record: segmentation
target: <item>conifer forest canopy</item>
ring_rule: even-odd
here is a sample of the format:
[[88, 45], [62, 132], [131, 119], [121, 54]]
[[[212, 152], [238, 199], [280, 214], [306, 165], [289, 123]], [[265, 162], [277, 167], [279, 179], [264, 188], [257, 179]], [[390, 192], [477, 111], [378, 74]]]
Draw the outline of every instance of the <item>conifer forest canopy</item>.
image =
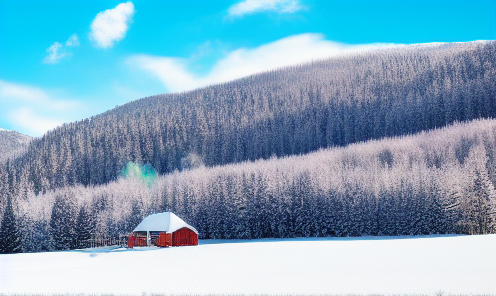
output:
[[495, 233], [496, 222], [496, 41], [422, 46], [408, 46], [329, 59], [280, 69], [183, 93], [166, 94], [140, 99], [88, 119], [63, 125], [30, 142], [23, 152], [0, 165], [0, 251], [5, 253], [77, 248], [90, 239], [117, 237], [127, 234], [148, 214], [163, 211], [173, 211], [198, 230], [201, 238], [241, 238], [387, 235], [450, 233]]

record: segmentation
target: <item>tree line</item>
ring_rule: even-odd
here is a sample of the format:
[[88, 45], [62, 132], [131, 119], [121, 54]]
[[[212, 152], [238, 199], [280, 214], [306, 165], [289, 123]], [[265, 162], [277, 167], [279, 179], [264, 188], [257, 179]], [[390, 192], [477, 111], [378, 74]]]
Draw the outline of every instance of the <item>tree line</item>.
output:
[[[324, 149], [304, 155], [246, 161], [241, 163], [210, 167], [198, 163], [189, 169], [151, 178], [150, 166], [130, 164], [125, 169], [135, 171], [105, 185], [86, 186], [80, 185], [64, 187], [36, 195], [34, 191], [27, 191], [25, 198], [19, 198], [4, 211], [0, 234], [0, 242], [9, 241], [13, 233], [18, 235], [17, 250], [26, 252], [69, 249], [83, 246], [87, 240], [101, 238], [115, 238], [130, 233], [147, 214], [171, 210], [199, 230], [201, 239], [234, 239], [341, 236], [449, 234], [448, 233], [479, 234], [496, 233], [496, 120], [475, 120], [468, 123], [456, 123], [448, 127], [418, 134], [365, 142], [347, 146]], [[12, 217], [17, 221], [13, 224], [4, 222]]]

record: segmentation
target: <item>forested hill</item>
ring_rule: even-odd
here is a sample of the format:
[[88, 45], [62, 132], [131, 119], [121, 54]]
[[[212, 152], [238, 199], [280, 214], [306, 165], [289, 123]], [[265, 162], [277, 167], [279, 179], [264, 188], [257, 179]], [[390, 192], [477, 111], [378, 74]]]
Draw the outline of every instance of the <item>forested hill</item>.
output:
[[29, 143], [32, 139], [32, 137], [25, 135], [19, 133], [14, 131], [8, 130], [0, 129], [0, 163], [5, 162], [9, 157], [13, 157], [16, 155], [22, 154]]
[[0, 171], [0, 190], [9, 191], [15, 195], [23, 188], [37, 192], [75, 184], [102, 184], [116, 179], [126, 162], [150, 163], [160, 174], [191, 167], [192, 159], [210, 166], [264, 158], [308, 153], [325, 147], [340, 146], [372, 139], [409, 134], [444, 126], [457, 121], [496, 117], [496, 41], [431, 46], [410, 46], [331, 59], [276, 70], [225, 83], [182, 93], [157, 95], [132, 102], [87, 120], [64, 125], [33, 141], [25, 154], [2, 167]]
[[[128, 234], [149, 214], [167, 211], [173, 211], [198, 230], [200, 239], [248, 239], [282, 237], [401, 235], [418, 235], [454, 233], [473, 234], [496, 233], [496, 119], [459, 123], [428, 132], [322, 150], [303, 155], [244, 162], [209, 168], [204, 167], [150, 178], [138, 173], [98, 186], [69, 186], [37, 195], [32, 192], [17, 200], [15, 215], [19, 228], [21, 250], [26, 252], [80, 248], [93, 239], [117, 238]], [[5, 237], [12, 240], [10, 231]], [[127, 166], [136, 168], [135, 163]]]

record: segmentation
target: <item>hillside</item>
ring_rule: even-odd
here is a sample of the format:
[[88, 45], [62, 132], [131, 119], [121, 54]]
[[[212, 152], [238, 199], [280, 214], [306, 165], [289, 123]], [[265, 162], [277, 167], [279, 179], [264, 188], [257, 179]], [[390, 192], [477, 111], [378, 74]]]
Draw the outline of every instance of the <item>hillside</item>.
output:
[[5, 162], [9, 157], [13, 157], [17, 155], [21, 155], [26, 149], [26, 148], [32, 139], [32, 137], [27, 136], [14, 131], [0, 129], [0, 164]]
[[22, 231], [22, 247], [24, 251], [36, 251], [73, 248], [78, 246], [77, 238], [115, 238], [129, 233], [147, 214], [171, 210], [198, 230], [201, 239], [254, 239], [263, 238], [377, 236], [418, 235], [455, 233], [472, 234], [494, 233], [496, 229], [496, 154], [496, 120], [492, 119], [454, 125], [425, 133], [354, 144], [343, 148], [331, 148], [303, 155], [240, 163], [208, 168], [204, 167], [151, 178], [150, 168], [142, 167], [133, 175], [128, 175], [106, 185], [85, 187], [81, 185], [63, 188], [38, 195], [28, 191], [17, 203], [19, 224]]
[[159, 95], [135, 101], [83, 121], [66, 124], [33, 141], [25, 153], [9, 166], [0, 168], [0, 192], [6, 192], [7, 178], [13, 185], [10, 190], [17, 195], [26, 188], [37, 193], [74, 184], [92, 185], [105, 184], [118, 178], [121, 170], [129, 161], [151, 165], [161, 174], [190, 168], [189, 157], [208, 166], [213, 166], [252, 160], [303, 154], [329, 147], [344, 146], [357, 142], [416, 133], [444, 126], [453, 122], [495, 117], [496, 98], [496, 42], [490, 41], [452, 44], [437, 46], [412, 46], [340, 57], [272, 71], [221, 84], [182, 93]]

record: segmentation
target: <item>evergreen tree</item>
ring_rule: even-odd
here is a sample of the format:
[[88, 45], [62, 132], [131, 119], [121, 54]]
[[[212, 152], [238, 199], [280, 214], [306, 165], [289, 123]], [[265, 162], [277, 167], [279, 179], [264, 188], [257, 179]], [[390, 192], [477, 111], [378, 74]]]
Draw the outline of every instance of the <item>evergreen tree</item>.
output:
[[464, 223], [467, 228], [466, 231], [471, 234], [482, 234], [493, 233], [495, 232], [496, 220], [495, 193], [491, 183], [480, 171], [476, 169], [473, 174], [472, 183], [468, 190], [465, 202], [464, 217]]
[[75, 226], [74, 211], [71, 204], [69, 200], [67, 200], [67, 196], [58, 195], [53, 206], [51, 214], [50, 224], [50, 230], [51, 248], [54, 250], [67, 250], [71, 249], [75, 247]]
[[5, 209], [4, 214], [0, 227], [0, 253], [5, 254], [22, 252], [21, 243], [21, 235], [20, 230], [15, 217], [11, 199], [9, 194], [7, 197], [7, 204]]
[[[138, 202], [134, 201], [132, 204], [132, 207], [130, 215], [128, 219], [127, 218], [127, 223], [128, 227], [126, 227], [126, 231], [128, 232], [132, 232], [134, 228], [136, 228], [138, 225], [143, 219], [141, 207], [139, 206]], [[162, 210], [166, 211], [166, 208]]]
[[88, 242], [92, 239], [92, 235], [94, 231], [93, 222], [89, 214], [84, 206], [82, 206], [79, 211], [77, 218], [75, 227], [76, 241], [76, 248], [83, 248], [88, 247]]

